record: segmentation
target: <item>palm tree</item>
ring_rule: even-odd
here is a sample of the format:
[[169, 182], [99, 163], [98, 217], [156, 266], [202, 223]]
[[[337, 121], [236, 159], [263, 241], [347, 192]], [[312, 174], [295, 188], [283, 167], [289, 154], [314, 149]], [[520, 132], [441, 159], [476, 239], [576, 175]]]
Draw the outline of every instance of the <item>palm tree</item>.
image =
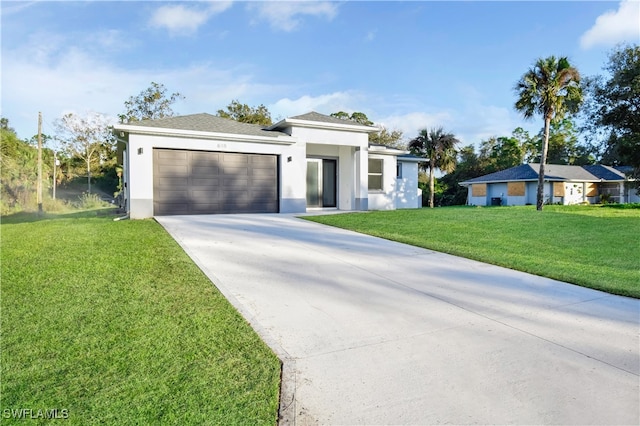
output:
[[539, 58], [533, 67], [526, 72], [517, 83], [515, 89], [519, 97], [514, 107], [528, 119], [539, 113], [544, 117], [544, 137], [538, 178], [537, 197], [537, 210], [541, 211], [543, 207], [544, 174], [549, 142], [549, 128], [552, 120], [562, 118], [566, 112], [576, 113], [583, 99], [580, 84], [580, 76], [578, 70], [570, 65], [566, 57], [556, 59], [553, 55], [545, 59]]
[[441, 128], [428, 130], [428, 129], [420, 130], [419, 135], [408, 143], [409, 149], [413, 154], [427, 159], [429, 172], [429, 184], [430, 192], [429, 207], [434, 208], [434, 170], [437, 169], [446, 173], [452, 172], [456, 166], [456, 158], [457, 152], [455, 148], [459, 141], [453, 134], [447, 133]]

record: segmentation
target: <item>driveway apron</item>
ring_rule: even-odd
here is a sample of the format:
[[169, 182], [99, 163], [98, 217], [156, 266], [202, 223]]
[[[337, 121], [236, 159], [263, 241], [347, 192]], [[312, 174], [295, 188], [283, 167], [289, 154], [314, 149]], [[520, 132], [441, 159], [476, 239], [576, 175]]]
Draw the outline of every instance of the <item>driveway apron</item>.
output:
[[288, 215], [264, 215], [167, 216], [156, 219], [171, 234], [283, 361], [283, 384], [280, 409], [281, 424], [640, 424], [640, 301], [609, 294], [482, 263], [314, 223]]

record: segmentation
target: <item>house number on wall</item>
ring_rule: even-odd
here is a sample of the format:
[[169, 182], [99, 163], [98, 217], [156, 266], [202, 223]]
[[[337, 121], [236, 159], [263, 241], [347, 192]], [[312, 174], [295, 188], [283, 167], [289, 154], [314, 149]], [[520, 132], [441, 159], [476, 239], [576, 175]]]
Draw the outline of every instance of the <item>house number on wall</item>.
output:
[[226, 149], [227, 147], [227, 145], [223, 143], [218, 143], [217, 146], [218, 149]]

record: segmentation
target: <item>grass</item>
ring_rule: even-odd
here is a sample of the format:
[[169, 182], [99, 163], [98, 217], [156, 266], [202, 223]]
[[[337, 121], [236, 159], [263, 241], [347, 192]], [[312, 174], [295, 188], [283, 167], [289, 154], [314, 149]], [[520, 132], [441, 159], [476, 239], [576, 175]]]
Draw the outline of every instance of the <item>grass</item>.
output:
[[546, 206], [542, 212], [537, 212], [533, 206], [484, 208], [474, 207], [449, 207], [443, 208], [368, 212], [304, 217], [309, 220], [434, 250], [469, 258], [620, 295], [640, 298], [640, 209], [619, 209], [596, 206]]
[[277, 418], [280, 366], [276, 357], [182, 250], [155, 221], [113, 221], [112, 217], [90, 212], [57, 217], [24, 214], [3, 219], [1, 262], [1, 363], [0, 406], [4, 424], [25, 422], [11, 416], [11, 410], [28, 409], [27, 416], [38, 416], [38, 410], [58, 409], [58, 415], [68, 413], [67, 424], [274, 424]]

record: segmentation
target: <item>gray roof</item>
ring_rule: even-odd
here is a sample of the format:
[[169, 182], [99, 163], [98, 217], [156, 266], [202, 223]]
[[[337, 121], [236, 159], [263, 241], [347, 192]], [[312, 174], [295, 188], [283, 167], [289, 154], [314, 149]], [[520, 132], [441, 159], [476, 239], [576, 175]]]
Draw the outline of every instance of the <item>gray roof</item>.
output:
[[223, 118], [206, 113], [169, 117], [152, 120], [145, 120], [128, 123], [128, 125], [135, 126], [183, 130], [207, 132], [269, 137], [288, 136], [288, 134], [273, 130], [266, 130], [264, 126], [238, 122], [234, 120]]
[[355, 122], [334, 117], [326, 115], [313, 111], [308, 113], [301, 115], [290, 117], [292, 119], [308, 121], [312, 121], [325, 123], [340, 124], [358, 125], [367, 127], [371, 127], [373, 126], [368, 126]]
[[[581, 166], [563, 165], [545, 164], [545, 178], [552, 180], [557, 180], [588, 181], [598, 180], [600, 179], [590, 173]], [[539, 164], [531, 163], [532, 167], [537, 171], [539, 170]]]
[[[551, 181], [600, 181], [601, 179], [607, 181], [617, 181], [624, 180], [624, 175], [612, 167], [599, 165], [587, 166], [557, 165], [551, 164], [545, 164], [545, 179]], [[534, 181], [538, 179], [539, 164], [535, 163], [521, 165], [504, 170], [482, 176], [460, 183], [462, 184], [483, 183], [517, 181]]]

